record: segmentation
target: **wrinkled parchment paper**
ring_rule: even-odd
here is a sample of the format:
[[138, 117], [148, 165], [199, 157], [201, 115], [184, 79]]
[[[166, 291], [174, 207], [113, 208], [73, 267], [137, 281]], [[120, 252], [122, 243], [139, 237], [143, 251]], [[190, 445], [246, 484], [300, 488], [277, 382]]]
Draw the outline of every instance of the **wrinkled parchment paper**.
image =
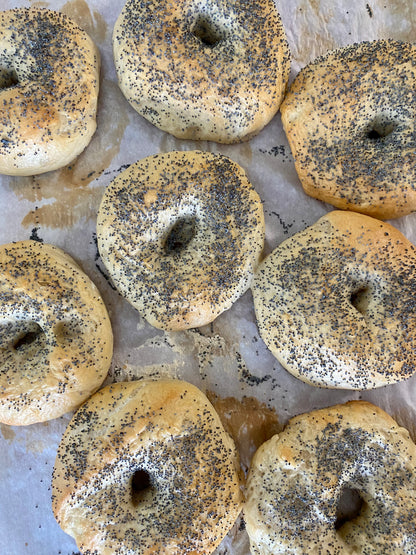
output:
[[[175, 377], [191, 381], [209, 395], [240, 450], [242, 465], [245, 470], [255, 450], [263, 441], [282, 428], [290, 417], [298, 413], [353, 399], [368, 399], [383, 408], [416, 435], [416, 376], [403, 383], [368, 392], [333, 391], [308, 386], [287, 373], [268, 351], [259, 336], [254, 316], [251, 294], [247, 292], [232, 308], [207, 327], [186, 332], [164, 333], [149, 326], [111, 286], [97, 252], [95, 237], [95, 219], [100, 199], [106, 186], [127, 165], [145, 156], [171, 150], [200, 149], [224, 152], [243, 167], [263, 200], [266, 220], [266, 254], [286, 238], [311, 224], [332, 208], [305, 195], [297, 178], [291, 154], [278, 115], [255, 139], [245, 144], [225, 146], [204, 142], [180, 141], [157, 129], [143, 119], [130, 107], [118, 88], [112, 59], [111, 34], [115, 20], [123, 5], [123, 0], [62, 0], [38, 2], [0, 0], [0, 9], [36, 5], [61, 10], [74, 18], [93, 38], [100, 49], [102, 62], [97, 132], [85, 152], [69, 167], [36, 177], [16, 178], [0, 176], [0, 243], [35, 238], [58, 245], [74, 257], [99, 288], [109, 309], [115, 334], [114, 359], [107, 382], [142, 377]], [[0, 426], [0, 554], [5, 555], [68, 555], [78, 553], [75, 542], [60, 529], [51, 512], [51, 477], [57, 445], [70, 418], [69, 414], [50, 422], [26, 427]], [[388, 37], [416, 41], [416, 4], [411, 0], [327, 0], [277, 0], [292, 52], [292, 77], [310, 60], [332, 48], [357, 41]], [[218, 549], [217, 554], [249, 555], [249, 546], [243, 524], [240, 520]], [[391, 222], [416, 244], [416, 214]]]

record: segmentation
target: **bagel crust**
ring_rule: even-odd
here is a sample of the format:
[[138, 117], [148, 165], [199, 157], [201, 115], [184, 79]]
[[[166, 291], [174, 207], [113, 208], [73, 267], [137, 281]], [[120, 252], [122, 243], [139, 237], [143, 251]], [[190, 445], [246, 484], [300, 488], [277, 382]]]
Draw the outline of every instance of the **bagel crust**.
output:
[[1, 58], [0, 81], [0, 101], [2, 108], [0, 116], [0, 173], [12, 175], [34, 175], [57, 169], [68, 164], [81, 153], [91, 140], [96, 128], [96, 112], [99, 83], [99, 53], [90, 37], [64, 14], [46, 9], [30, 8], [19, 8], [0, 12], [0, 38]]
[[286, 89], [290, 68], [290, 54], [283, 26], [273, 0], [258, 0], [254, 3], [243, 0], [152, 0], [145, 2], [138, 0], [128, 0], [122, 10], [113, 30], [113, 43], [114, 59], [120, 87], [126, 98], [136, 111], [157, 127], [182, 139], [209, 140], [221, 143], [234, 143], [249, 139], [258, 133], [272, 118], [278, 110]]
[[[234, 443], [225, 431], [217, 414], [205, 395], [192, 385], [179, 380], [141, 381], [117, 384], [104, 387], [84, 404], [73, 417], [59, 445], [52, 481], [52, 505], [55, 516], [63, 530], [74, 537], [83, 554], [117, 555], [190, 554], [210, 554], [223, 539], [236, 520], [242, 508], [242, 494], [240, 486], [239, 466]], [[141, 483], [137, 484], [138, 476], [142, 477]]]
[[107, 374], [111, 362], [113, 343], [112, 329], [106, 308], [96, 287], [70, 256], [58, 248], [51, 245], [29, 240], [0, 246], [0, 422], [12, 425], [24, 425], [50, 420], [75, 409], [101, 385]]
[[304, 190], [308, 195], [329, 203], [338, 208], [354, 210], [381, 219], [401, 217], [416, 210], [416, 98], [414, 92], [416, 88], [416, 45], [389, 39], [354, 44], [329, 52], [302, 69], [294, 81], [281, 107], [282, 121], [295, 161], [296, 169]]
[[401, 381], [411, 376], [416, 371], [416, 249], [396, 228], [373, 218], [354, 212], [332, 211], [308, 228], [296, 234], [281, 244], [260, 264], [252, 286], [256, 316], [261, 336], [273, 354], [288, 371], [301, 380], [314, 385], [332, 388], [355, 389], [370, 389]]
[[[252, 555], [311, 554], [351, 555], [360, 553], [368, 555], [397, 554], [412, 554], [416, 552], [416, 447], [406, 430], [398, 426], [394, 420], [378, 407], [363, 401], [353, 401], [346, 404], [315, 411], [292, 418], [284, 430], [262, 445], [253, 458], [248, 477], [245, 511], [246, 528], [249, 535]], [[337, 508], [343, 493], [353, 490], [359, 493], [362, 503], [360, 514], [344, 523], [337, 521]]]
[[99, 209], [97, 221], [97, 236], [100, 255], [116, 287], [152, 326], [167, 330], [178, 330], [198, 327], [209, 323], [230, 307], [249, 287], [263, 247], [264, 239], [264, 216], [260, 199], [241, 167], [224, 155], [197, 151], [185, 151], [154, 155], [137, 162], [118, 175], [105, 192]]

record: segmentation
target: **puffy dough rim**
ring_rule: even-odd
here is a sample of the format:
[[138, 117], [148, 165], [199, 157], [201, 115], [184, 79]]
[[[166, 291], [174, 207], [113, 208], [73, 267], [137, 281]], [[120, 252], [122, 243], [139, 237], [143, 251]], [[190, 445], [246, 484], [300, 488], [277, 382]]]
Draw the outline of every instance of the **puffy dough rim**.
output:
[[[55, 516], [62, 528], [74, 537], [82, 551], [106, 553], [114, 553], [114, 545], [145, 554], [189, 552], [211, 553], [232, 527], [242, 508], [242, 496], [238, 458], [233, 440], [225, 431], [217, 414], [205, 395], [193, 385], [179, 380], [165, 379], [115, 383], [101, 389], [80, 408], [71, 420], [58, 448], [52, 483], [52, 505]], [[135, 470], [147, 468], [152, 480], [151, 499], [142, 497], [138, 505], [132, 502], [132, 477]], [[190, 489], [177, 494], [185, 486]], [[97, 513], [96, 506], [101, 506], [101, 513]], [[171, 503], [174, 498], [180, 506]]]
[[92, 39], [65, 14], [43, 8], [14, 8], [0, 13], [0, 45], [3, 49], [3, 68], [7, 86], [0, 91], [0, 100], [3, 106], [7, 106], [0, 119], [2, 131], [0, 139], [0, 173], [12, 175], [35, 175], [60, 168], [74, 160], [88, 145], [96, 129], [96, 115], [99, 86], [100, 54]]
[[415, 133], [416, 107], [414, 92], [416, 81], [416, 45], [391, 39], [380, 39], [350, 45], [333, 50], [311, 62], [299, 72], [281, 105], [282, 122], [295, 160], [295, 167], [306, 194], [342, 209], [354, 210], [381, 219], [401, 217], [416, 210]]
[[[210, 140], [222, 143], [232, 143], [248, 140], [259, 132], [274, 116], [278, 110], [287, 86], [290, 69], [289, 47], [281, 19], [273, 0], [262, 0], [249, 4], [245, 1], [208, 3], [195, 1], [173, 2], [141, 2], [129, 0], [124, 6], [116, 22], [113, 33], [113, 48], [115, 65], [121, 90], [136, 111], [157, 127], [181, 139]], [[199, 25], [212, 27], [219, 40], [216, 44], [204, 44], [195, 31]]]
[[[27, 240], [0, 246], [0, 314], [3, 326], [13, 335], [8, 339], [2, 334], [2, 342], [7, 339], [6, 344], [2, 349], [2, 370], [0, 374], [0, 421], [12, 425], [25, 425], [53, 419], [79, 407], [104, 381], [111, 363], [113, 348], [113, 337], [111, 324], [106, 307], [96, 286], [71, 257], [59, 248], [48, 244]], [[27, 347], [20, 349], [16, 345], [28, 336]]]
[[[209, 323], [226, 310], [249, 288], [264, 245], [264, 215], [260, 198], [240, 166], [222, 154], [198, 151], [175, 151], [150, 156], [137, 162], [117, 176], [105, 191], [98, 211], [97, 224], [97, 238], [100, 255], [116, 287], [150, 324], [161, 329], [176, 330], [198, 327]], [[166, 239], [175, 224], [184, 220], [196, 222], [193, 239], [179, 252], [165, 253]]]
[[260, 334], [271, 352], [290, 373], [308, 384], [330, 388], [353, 389], [370, 389], [401, 381], [411, 376], [416, 371], [416, 319], [413, 306], [416, 289], [415, 263], [416, 254], [414, 245], [397, 229], [389, 224], [358, 213], [333, 210], [321, 218], [314, 224], [283, 242], [258, 266], [252, 285], [255, 311]]
[[[282, 432], [263, 444], [254, 455], [248, 477], [244, 516], [253, 554], [266, 555], [281, 553], [299, 554], [327, 551], [336, 554], [361, 552], [369, 543], [381, 552], [398, 553], [409, 552], [416, 547], [414, 524], [416, 509], [415, 483], [416, 447], [407, 430], [399, 426], [390, 416], [377, 406], [365, 401], [351, 401], [344, 404], [313, 411], [292, 418]], [[337, 503], [345, 488], [357, 489], [363, 498], [364, 506], [358, 519], [349, 521], [336, 531]]]

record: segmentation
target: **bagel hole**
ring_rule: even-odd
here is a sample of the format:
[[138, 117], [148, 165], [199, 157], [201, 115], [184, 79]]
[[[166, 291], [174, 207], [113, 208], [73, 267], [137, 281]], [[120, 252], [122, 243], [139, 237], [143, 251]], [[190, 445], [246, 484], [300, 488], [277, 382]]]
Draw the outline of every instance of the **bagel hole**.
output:
[[194, 36], [198, 39], [206, 46], [212, 48], [219, 44], [223, 39], [224, 35], [221, 29], [205, 14], [200, 14], [197, 18], [191, 31]]
[[360, 516], [361, 512], [366, 504], [358, 490], [352, 488], [344, 487], [341, 492], [337, 505], [335, 525], [335, 529], [338, 530], [346, 523], [352, 521]]
[[18, 77], [16, 71], [13, 69], [0, 68], [0, 90], [3, 90], [11, 88], [15, 86], [19, 83]]
[[369, 299], [370, 288], [367, 286], [363, 286], [352, 292], [350, 298], [350, 302], [355, 309], [359, 312], [364, 315], [366, 314], [368, 309]]
[[168, 233], [164, 245], [165, 254], [171, 254], [178, 253], [187, 247], [194, 237], [196, 232], [196, 219], [194, 218], [188, 217], [179, 219], [171, 228]]
[[397, 126], [395, 122], [381, 118], [376, 118], [369, 124], [366, 130], [365, 134], [367, 138], [372, 141], [378, 141], [388, 136], [393, 133]]
[[35, 323], [31, 323], [26, 329], [21, 331], [21, 332], [15, 340], [13, 344], [13, 348], [15, 351], [22, 352], [24, 351], [39, 339], [43, 334], [43, 330], [39, 325]]
[[131, 497], [133, 505], [136, 506], [145, 499], [146, 496], [154, 490], [151, 477], [147, 471], [142, 469], [137, 469], [134, 473], [131, 479]]

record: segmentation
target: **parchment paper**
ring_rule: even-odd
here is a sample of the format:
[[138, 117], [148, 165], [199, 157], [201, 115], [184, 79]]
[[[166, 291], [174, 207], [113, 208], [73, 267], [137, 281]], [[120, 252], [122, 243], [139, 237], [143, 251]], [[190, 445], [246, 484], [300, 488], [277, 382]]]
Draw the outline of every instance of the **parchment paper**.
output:
[[[250, 292], [246, 293], [232, 308], [208, 327], [181, 333], [163, 333], [146, 324], [132, 307], [112, 288], [98, 255], [95, 238], [95, 217], [105, 187], [127, 165], [153, 153], [196, 148], [224, 152], [243, 167], [263, 200], [266, 220], [266, 254], [286, 238], [311, 224], [332, 208], [306, 196], [297, 178], [291, 154], [278, 115], [255, 139], [245, 144], [225, 146], [204, 142], [180, 141], [148, 124], [131, 108], [118, 89], [112, 57], [111, 40], [112, 28], [124, 0], [82, 0], [31, 2], [0, 0], [0, 9], [31, 5], [60, 9], [74, 18], [93, 38], [100, 49], [102, 61], [97, 133], [84, 153], [69, 167], [37, 177], [15, 178], [0, 176], [0, 243], [35, 238], [58, 245], [74, 257], [99, 288], [109, 309], [115, 334], [114, 360], [107, 381], [166, 376], [185, 379], [200, 387], [213, 401], [240, 450], [242, 465], [245, 470], [255, 450], [263, 441], [282, 428], [289, 418], [298, 413], [353, 399], [368, 399], [383, 408], [416, 435], [416, 376], [400, 384], [368, 392], [333, 391], [308, 386], [287, 373], [267, 350], [258, 334]], [[78, 552], [75, 542], [60, 529], [51, 512], [51, 476], [57, 445], [70, 418], [69, 414], [48, 423], [23, 427], [0, 426], [0, 554], [5, 555], [70, 555]], [[416, 8], [413, 0], [327, 0], [278, 0], [278, 7], [283, 19], [292, 52], [292, 77], [310, 60], [332, 48], [361, 40], [390, 37], [414, 41], [416, 37]], [[217, 554], [249, 555], [248, 539], [240, 520], [218, 550]], [[391, 222], [416, 244], [416, 214]]]

